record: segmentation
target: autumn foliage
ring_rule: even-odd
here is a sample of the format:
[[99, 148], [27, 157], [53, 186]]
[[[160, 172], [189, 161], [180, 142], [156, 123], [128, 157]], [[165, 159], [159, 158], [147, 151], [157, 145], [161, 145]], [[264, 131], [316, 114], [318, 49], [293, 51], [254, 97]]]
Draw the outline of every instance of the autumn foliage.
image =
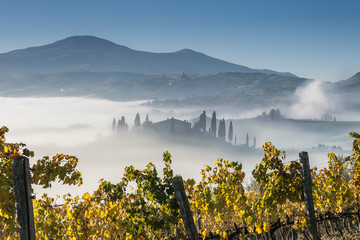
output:
[[[37, 239], [44, 239], [185, 239], [185, 232], [171, 182], [174, 175], [171, 165], [171, 155], [167, 151], [163, 155], [163, 169], [160, 174], [155, 165], [150, 162], [142, 171], [131, 166], [125, 168], [123, 177], [119, 183], [112, 183], [101, 179], [98, 188], [92, 193], [86, 193], [81, 196], [66, 195], [62, 197], [52, 198], [46, 195], [33, 200]], [[278, 150], [270, 143], [263, 144], [264, 156], [251, 173], [257, 184], [256, 188], [245, 190], [244, 183], [245, 174], [241, 163], [218, 159], [213, 166], [205, 166], [201, 173], [201, 180], [197, 182], [193, 179], [184, 180], [185, 187], [199, 232], [205, 239], [210, 233], [217, 234], [221, 239], [226, 239], [234, 225], [246, 227], [248, 234], [258, 234], [271, 231], [272, 223], [277, 221], [292, 222], [292, 228], [302, 231], [307, 227], [302, 189], [301, 164], [297, 161], [286, 162], [286, 153]], [[354, 154], [345, 158], [337, 157], [334, 153], [329, 153], [329, 164], [327, 168], [321, 169], [313, 168], [315, 210], [319, 213], [331, 212], [336, 215], [346, 211], [359, 211], [359, 205], [360, 175], [360, 134], [350, 133], [355, 139], [353, 143]], [[33, 157], [34, 153], [26, 148], [25, 144], [17, 143], [7, 143], [5, 137], [7, 127], [1, 127], [0, 132], [0, 234], [3, 239], [14, 239], [18, 237], [17, 233], [16, 214], [11, 165], [14, 157], [19, 155]], [[72, 185], [82, 185], [81, 173], [76, 170], [78, 159], [73, 156], [59, 154], [51, 158], [44, 157], [36, 162], [31, 168], [32, 183], [47, 188], [54, 182]]]

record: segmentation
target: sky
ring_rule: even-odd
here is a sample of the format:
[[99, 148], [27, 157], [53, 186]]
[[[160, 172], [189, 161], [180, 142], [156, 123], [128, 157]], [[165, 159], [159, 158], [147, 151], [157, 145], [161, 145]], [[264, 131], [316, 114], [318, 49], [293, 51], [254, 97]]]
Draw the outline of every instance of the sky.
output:
[[269, 69], [282, 72], [290, 72], [301, 77], [327, 81], [336, 81], [346, 79], [360, 71], [360, 13], [360, 0], [304, 0], [300, 1], [276, 0], [216, 0], [151, 0], [55, 0], [51, 1], [45, 0], [0, 0], [0, 53], [23, 48], [48, 44], [67, 37], [77, 35], [93, 35], [138, 50], [157, 52], [172, 52], [187, 48], [230, 62], [258, 69]]

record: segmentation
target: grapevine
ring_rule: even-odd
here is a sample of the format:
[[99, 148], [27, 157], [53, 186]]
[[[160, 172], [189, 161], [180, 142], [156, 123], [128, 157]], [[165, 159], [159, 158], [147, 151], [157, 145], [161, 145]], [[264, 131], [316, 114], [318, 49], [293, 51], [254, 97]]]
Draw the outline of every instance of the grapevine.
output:
[[[117, 184], [101, 179], [97, 188], [94, 192], [76, 196], [67, 195], [53, 198], [45, 194], [39, 198], [33, 200], [36, 234], [38, 239], [77, 239], [81, 240], [94, 239], [185, 239], [186, 235], [171, 182], [174, 175], [171, 165], [171, 156], [169, 152], [163, 152], [163, 168], [160, 174], [154, 163], [148, 163], [142, 171], [132, 166], [125, 167], [122, 179]], [[244, 183], [245, 174], [241, 163], [218, 159], [213, 166], [205, 165], [201, 172], [201, 180], [197, 182], [193, 179], [184, 180], [185, 188], [200, 236], [204, 239], [211, 239], [215, 236], [221, 239], [245, 238], [253, 235], [274, 237], [278, 228], [285, 227], [300, 234], [306, 233], [307, 223], [303, 198], [301, 166], [298, 161], [286, 162], [286, 153], [279, 150], [269, 142], [262, 145], [264, 156], [251, 173], [258, 187], [246, 190]], [[354, 132], [349, 134], [354, 138], [352, 155], [344, 157], [329, 153], [328, 167], [322, 169], [312, 168], [314, 204], [317, 215], [323, 225], [327, 235], [331, 234], [325, 222], [345, 216], [351, 220], [350, 225], [342, 225], [349, 230], [356, 220], [353, 216], [359, 213], [360, 168], [360, 135]], [[11, 165], [16, 156], [34, 157], [34, 153], [21, 143], [7, 143], [5, 135], [9, 130], [4, 126], [0, 130], [0, 221], [1, 228], [0, 233], [3, 239], [18, 239], [17, 231], [15, 201]], [[79, 160], [74, 156], [58, 154], [51, 158], [46, 156], [36, 161], [31, 167], [31, 179], [33, 184], [48, 188], [56, 181], [68, 185], [82, 185], [81, 173], [76, 169]]]

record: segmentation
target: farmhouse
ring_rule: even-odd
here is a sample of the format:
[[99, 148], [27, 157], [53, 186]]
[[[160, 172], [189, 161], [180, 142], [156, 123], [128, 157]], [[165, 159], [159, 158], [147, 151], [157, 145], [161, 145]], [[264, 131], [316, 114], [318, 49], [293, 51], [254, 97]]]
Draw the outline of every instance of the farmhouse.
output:
[[191, 123], [185, 120], [184, 121], [172, 118], [159, 122], [155, 123], [152, 124], [153, 129], [159, 132], [163, 132], [182, 133], [187, 133], [191, 132]]

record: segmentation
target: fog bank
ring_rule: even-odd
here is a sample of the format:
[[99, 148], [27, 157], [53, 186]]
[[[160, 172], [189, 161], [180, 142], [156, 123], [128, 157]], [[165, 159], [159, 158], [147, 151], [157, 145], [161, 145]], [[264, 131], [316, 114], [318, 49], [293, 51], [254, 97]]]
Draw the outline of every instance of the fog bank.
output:
[[[162, 166], [162, 155], [164, 151], [168, 151], [172, 154], [174, 174], [179, 174], [186, 178], [200, 179], [200, 171], [205, 164], [212, 165], [219, 158], [242, 162], [248, 179], [257, 162], [261, 161], [263, 153], [260, 147], [265, 141], [270, 141], [281, 149], [289, 150], [289, 160], [297, 160], [299, 150], [309, 150], [311, 165], [326, 164], [326, 153], [311, 151], [311, 147], [319, 144], [338, 145], [350, 149], [352, 140], [347, 134], [349, 130], [356, 131], [360, 130], [359, 122], [345, 123], [329, 123], [302, 121], [257, 121], [252, 119], [236, 120], [245, 117], [251, 118], [260, 114], [263, 109], [256, 109], [245, 112], [228, 112], [220, 108], [206, 110], [208, 118], [215, 109], [219, 118], [233, 119], [234, 132], [237, 136], [237, 144], [245, 144], [246, 134], [249, 133], [251, 147], [253, 143], [253, 137], [257, 138], [256, 149], [245, 150], [240, 146], [234, 147], [227, 144], [196, 137], [159, 135], [135, 133], [117, 134], [112, 133], [111, 127], [113, 118], [119, 119], [124, 115], [131, 130], [136, 113], [140, 113], [142, 123], [148, 113], [151, 121], [155, 122], [174, 117], [181, 120], [189, 120], [199, 116], [203, 108], [156, 109], [141, 105], [145, 101], [127, 102], [117, 102], [105, 100], [88, 98], [0, 98], [0, 107], [2, 111], [0, 119], [0, 125], [9, 127], [10, 131], [7, 135], [7, 142], [25, 142], [36, 155], [32, 162], [44, 155], [53, 155], [60, 153], [75, 155], [79, 158], [79, 169], [84, 175], [84, 185], [80, 188], [54, 185], [52, 189], [48, 190], [34, 189], [38, 196], [44, 192], [61, 195], [66, 193], [79, 194], [96, 189], [99, 179], [103, 178], [115, 182], [119, 181], [126, 166], [133, 165], [143, 170], [148, 162], [155, 162], [160, 173]], [[310, 112], [304, 112], [304, 116], [309, 116], [327, 103], [321, 95], [318, 99], [314, 99], [308, 102], [299, 100], [298, 104], [293, 106], [300, 111], [313, 103], [318, 103]], [[318, 92], [319, 85], [310, 86], [313, 92]], [[300, 89], [298, 95], [303, 96]], [[228, 131], [228, 121], [226, 125]]]
[[295, 102], [289, 109], [289, 116], [296, 119], [320, 119], [323, 114], [335, 109], [334, 103], [332, 103], [323, 90], [321, 81], [312, 81], [303, 87], [299, 87], [294, 94]]

